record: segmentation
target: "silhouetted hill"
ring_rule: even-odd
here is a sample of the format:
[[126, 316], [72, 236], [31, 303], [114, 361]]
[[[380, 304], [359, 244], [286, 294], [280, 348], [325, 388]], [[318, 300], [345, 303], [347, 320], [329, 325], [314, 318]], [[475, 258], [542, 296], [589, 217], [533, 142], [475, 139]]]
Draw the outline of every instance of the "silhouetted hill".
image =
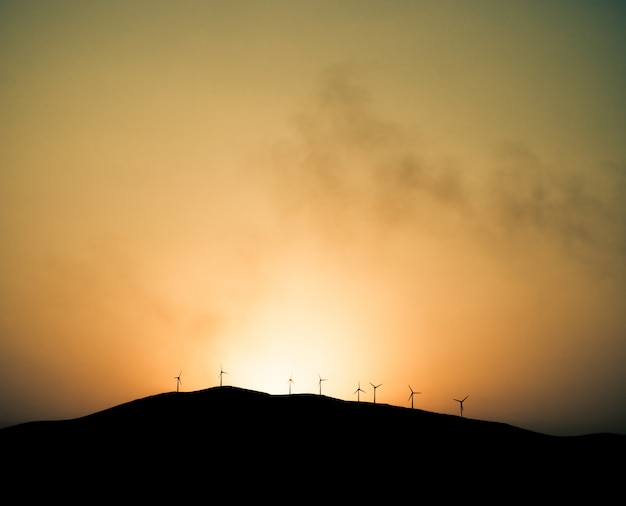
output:
[[123, 494], [126, 499], [222, 498], [278, 502], [301, 502], [324, 498], [330, 502], [362, 499], [395, 502], [401, 498], [435, 496], [435, 500], [462, 500], [470, 495], [481, 502], [504, 502], [524, 498], [562, 499], [572, 497], [600, 500], [621, 485], [626, 436], [605, 434], [571, 437], [549, 436], [509, 425], [382, 404], [348, 401], [312, 394], [272, 395], [234, 387], [217, 387], [195, 392], [165, 393], [143, 398], [76, 419], [57, 421], [36, 421], [0, 429], [0, 446], [5, 466], [2, 476], [6, 484], [30, 483], [19, 487], [21, 500], [44, 489], [47, 497], [78, 498], [88, 489], [87, 499]]

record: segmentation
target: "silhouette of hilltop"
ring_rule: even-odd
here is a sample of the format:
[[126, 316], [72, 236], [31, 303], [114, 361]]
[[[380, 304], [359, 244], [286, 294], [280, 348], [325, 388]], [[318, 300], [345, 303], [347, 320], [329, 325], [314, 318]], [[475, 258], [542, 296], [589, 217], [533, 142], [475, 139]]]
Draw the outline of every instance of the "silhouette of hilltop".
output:
[[45, 488], [47, 498], [84, 498], [81, 491], [88, 490], [87, 500], [108, 496], [128, 499], [221, 498], [288, 503], [325, 499], [331, 502], [362, 500], [392, 502], [435, 494], [436, 500], [464, 499], [470, 494], [479, 502], [508, 502], [513, 499], [565, 500], [568, 496], [600, 501], [621, 484], [626, 436], [611, 434], [560, 437], [542, 434], [505, 424], [382, 404], [341, 400], [317, 394], [273, 395], [226, 385], [193, 392], [170, 392], [142, 398], [79, 418], [55, 421], [34, 421], [0, 429], [0, 446], [5, 464], [4, 484], [33, 483], [19, 487], [21, 500]]

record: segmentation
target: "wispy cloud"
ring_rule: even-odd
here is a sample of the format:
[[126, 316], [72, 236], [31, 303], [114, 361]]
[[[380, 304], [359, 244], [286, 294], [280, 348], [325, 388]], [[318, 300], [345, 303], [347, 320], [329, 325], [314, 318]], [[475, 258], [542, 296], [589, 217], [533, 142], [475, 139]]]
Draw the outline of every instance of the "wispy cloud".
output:
[[494, 165], [488, 174], [485, 194], [480, 196], [485, 203], [491, 226], [499, 230], [499, 235], [518, 244], [523, 240], [544, 241], [553, 244], [569, 257], [585, 263], [595, 271], [610, 269], [615, 275], [622, 270], [626, 242], [626, 205], [620, 196], [626, 188], [626, 170], [615, 165], [605, 166], [599, 163], [593, 167], [558, 167], [546, 163], [528, 147], [515, 143], [504, 143], [495, 150]]
[[409, 233], [459, 234], [470, 240], [488, 241], [495, 251], [501, 248], [522, 255], [537, 247], [532, 241], [558, 248], [559, 255], [605, 270], [609, 261], [619, 271], [625, 251], [626, 225], [626, 205], [621, 197], [626, 186], [625, 169], [617, 164], [589, 167], [557, 166], [546, 161], [530, 147], [518, 142], [501, 142], [494, 146], [491, 162], [476, 174], [466, 172], [461, 161], [444, 156], [433, 157], [423, 140], [398, 123], [377, 113], [375, 99], [358, 80], [356, 71], [350, 65], [336, 65], [321, 72], [310, 102], [293, 117], [298, 140], [274, 159], [275, 183], [279, 189], [275, 200], [291, 221], [305, 219], [306, 226], [335, 237], [354, 238], [365, 231], [393, 235], [400, 229]]

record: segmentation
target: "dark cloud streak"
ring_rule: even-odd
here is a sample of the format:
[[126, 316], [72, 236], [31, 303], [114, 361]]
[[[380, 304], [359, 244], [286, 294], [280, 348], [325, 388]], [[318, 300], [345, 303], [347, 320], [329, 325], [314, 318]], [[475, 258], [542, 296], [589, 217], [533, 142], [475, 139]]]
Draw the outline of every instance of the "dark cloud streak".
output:
[[608, 261], [620, 272], [625, 249], [623, 240], [626, 232], [626, 206], [616, 190], [624, 187], [623, 171], [591, 170], [587, 168], [549, 166], [528, 148], [519, 144], [507, 143], [496, 150], [495, 166], [489, 173], [485, 202], [493, 223], [500, 229], [502, 237], [516, 241], [530, 237], [555, 243], [562, 252], [597, 271], [606, 269]]
[[[469, 174], [461, 170], [462, 163], [433, 158], [419, 138], [412, 137], [400, 125], [377, 114], [374, 101], [365, 87], [357, 83], [356, 72], [348, 65], [337, 65], [323, 71], [310, 104], [297, 114], [295, 122], [299, 144], [275, 164], [279, 168], [277, 178], [282, 191], [277, 201], [290, 210], [291, 219], [305, 217], [306, 226], [336, 237], [353, 237], [367, 230], [396, 232], [400, 229], [414, 233], [458, 234], [461, 230], [447, 228], [459, 226], [470, 241], [480, 238], [496, 250], [503, 248], [510, 254], [525, 255], [529, 241], [551, 244], [567, 256], [594, 268], [606, 269], [607, 262], [621, 272], [626, 232], [626, 207], [621, 197], [625, 179], [623, 167], [611, 166], [600, 171], [582, 167], [557, 167], [542, 160], [540, 155], [521, 143], [503, 142], [496, 148], [491, 166], [480, 167], [481, 174]], [[479, 185], [472, 183], [478, 177]]]

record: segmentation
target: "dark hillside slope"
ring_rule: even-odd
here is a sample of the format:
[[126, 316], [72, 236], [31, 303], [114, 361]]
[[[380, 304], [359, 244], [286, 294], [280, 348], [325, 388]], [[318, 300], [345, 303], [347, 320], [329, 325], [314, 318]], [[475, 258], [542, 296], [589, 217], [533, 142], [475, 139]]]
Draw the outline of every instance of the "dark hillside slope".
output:
[[379, 404], [350, 402], [312, 394], [273, 395], [232, 387], [217, 387], [191, 393], [166, 393], [140, 399], [74, 420], [31, 422], [0, 430], [0, 440], [4, 461], [12, 463], [3, 476], [24, 477], [48, 484], [50, 490], [74, 490], [62, 487], [70, 479], [110, 494], [118, 488], [140, 494], [144, 498], [165, 494], [220, 493], [243, 498], [257, 493], [264, 497], [300, 499], [347, 493], [354, 499], [360, 497], [372, 499], [378, 494], [403, 497], [407, 486], [440, 494], [454, 493], [452, 483], [463, 484], [485, 499], [504, 487], [529, 496], [538, 491], [563, 498], [571, 494], [596, 494], [596, 498], [621, 482], [626, 436], [605, 434], [563, 438], [541, 434], [504, 424]]

